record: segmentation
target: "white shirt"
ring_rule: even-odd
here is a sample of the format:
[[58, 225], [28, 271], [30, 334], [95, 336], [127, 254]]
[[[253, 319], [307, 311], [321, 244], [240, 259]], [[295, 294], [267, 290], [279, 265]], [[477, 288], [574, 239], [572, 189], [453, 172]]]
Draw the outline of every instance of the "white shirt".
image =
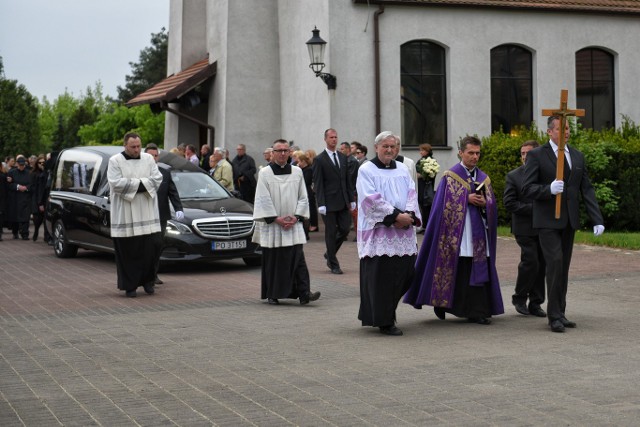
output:
[[[569, 168], [572, 168], [571, 157], [569, 152], [569, 148], [567, 144], [565, 144], [564, 153], [565, 153], [565, 157], [569, 166]], [[553, 141], [549, 140], [549, 143], [553, 149], [554, 153], [557, 159], [558, 155], [558, 146]]]

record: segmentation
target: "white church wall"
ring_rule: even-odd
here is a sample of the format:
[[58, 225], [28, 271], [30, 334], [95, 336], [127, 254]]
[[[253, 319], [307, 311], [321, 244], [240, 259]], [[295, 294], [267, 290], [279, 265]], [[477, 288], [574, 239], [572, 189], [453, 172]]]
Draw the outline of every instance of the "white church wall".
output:
[[[170, 4], [169, 36], [168, 51], [168, 75], [174, 74], [186, 68], [205, 57], [207, 53], [206, 38], [206, 18], [204, 14], [206, 0], [173, 0]], [[167, 112], [165, 116], [165, 149], [170, 149], [181, 143], [198, 145], [199, 133], [198, 126], [192, 122], [182, 119], [171, 113]], [[205, 119], [201, 112], [202, 108], [186, 113], [201, 119]], [[171, 108], [180, 109], [178, 105], [172, 103]]]
[[[306, 43], [312, 36], [314, 26], [321, 30], [320, 36], [326, 40], [330, 40], [330, 29], [328, 23], [328, 0], [278, 0], [278, 22], [281, 78], [280, 82], [282, 119], [281, 136], [304, 149], [312, 148], [318, 152], [324, 148], [323, 133], [326, 128], [333, 126], [331, 119], [331, 109], [335, 102], [335, 91], [330, 91], [322, 80], [316, 77], [309, 67], [309, 57]], [[328, 48], [325, 57], [326, 68], [323, 72], [331, 72], [333, 62]]]

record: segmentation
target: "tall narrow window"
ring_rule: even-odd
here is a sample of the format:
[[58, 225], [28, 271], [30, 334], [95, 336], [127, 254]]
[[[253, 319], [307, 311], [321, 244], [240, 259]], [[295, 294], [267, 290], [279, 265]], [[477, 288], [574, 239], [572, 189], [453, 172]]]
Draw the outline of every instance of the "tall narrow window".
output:
[[416, 147], [427, 142], [433, 146], [446, 146], [446, 124], [447, 120], [446, 111], [446, 99], [445, 48], [434, 43], [425, 41], [412, 41], [401, 46], [401, 90], [402, 130], [403, 146], [412, 146]]
[[577, 107], [585, 110], [585, 116], [579, 119], [583, 127], [598, 130], [615, 127], [614, 96], [614, 74], [613, 70], [614, 62], [613, 55], [601, 49], [593, 48], [581, 49], [576, 54], [576, 73]]
[[532, 110], [532, 56], [531, 52], [521, 47], [513, 45], [502, 45], [491, 49], [491, 106], [492, 112], [491, 123], [492, 133], [501, 130], [506, 133], [510, 133], [520, 126], [530, 126], [533, 119]]

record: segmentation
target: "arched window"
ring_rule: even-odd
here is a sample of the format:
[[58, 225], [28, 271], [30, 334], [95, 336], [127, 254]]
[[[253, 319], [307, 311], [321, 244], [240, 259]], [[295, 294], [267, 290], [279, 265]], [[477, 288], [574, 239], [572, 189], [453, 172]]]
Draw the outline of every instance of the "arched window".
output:
[[446, 125], [447, 121], [446, 110], [446, 81], [445, 48], [434, 43], [425, 41], [413, 41], [401, 45], [401, 97], [402, 119], [402, 135], [403, 147], [412, 146], [416, 147], [423, 143], [428, 143], [434, 146], [447, 146]]
[[533, 119], [532, 112], [533, 108], [532, 89], [532, 56], [531, 52], [521, 47], [513, 45], [502, 45], [491, 49], [491, 123], [492, 133], [501, 130], [506, 133], [510, 133], [518, 126], [530, 126]]
[[576, 54], [576, 75], [577, 107], [585, 110], [585, 116], [579, 119], [583, 127], [598, 130], [615, 127], [614, 96], [614, 74], [613, 70], [614, 62], [613, 55], [601, 49], [593, 48], [581, 49]]

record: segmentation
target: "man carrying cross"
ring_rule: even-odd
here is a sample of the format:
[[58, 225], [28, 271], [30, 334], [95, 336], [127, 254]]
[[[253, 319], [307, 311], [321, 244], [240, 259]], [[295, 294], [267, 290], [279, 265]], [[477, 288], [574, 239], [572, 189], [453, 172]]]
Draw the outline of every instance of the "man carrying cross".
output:
[[[583, 154], [572, 146], [563, 145], [569, 138], [569, 127], [566, 123], [566, 115], [575, 115], [561, 102], [561, 109], [552, 113], [548, 120], [547, 127], [549, 142], [529, 152], [525, 166], [523, 189], [525, 196], [533, 199], [533, 227], [538, 230], [540, 244], [546, 264], [546, 275], [548, 299], [547, 314], [550, 327], [553, 332], [564, 332], [566, 328], [576, 328], [576, 323], [568, 320], [565, 315], [568, 278], [575, 232], [579, 227], [579, 199], [581, 194], [589, 217], [594, 225], [594, 233], [597, 237], [604, 232], [603, 219], [587, 171]], [[560, 198], [559, 211], [556, 216], [556, 198]], [[559, 178], [556, 173], [560, 168], [563, 174]], [[558, 168], [558, 161], [562, 161], [562, 167]], [[564, 157], [562, 151], [558, 148], [564, 148]]]

